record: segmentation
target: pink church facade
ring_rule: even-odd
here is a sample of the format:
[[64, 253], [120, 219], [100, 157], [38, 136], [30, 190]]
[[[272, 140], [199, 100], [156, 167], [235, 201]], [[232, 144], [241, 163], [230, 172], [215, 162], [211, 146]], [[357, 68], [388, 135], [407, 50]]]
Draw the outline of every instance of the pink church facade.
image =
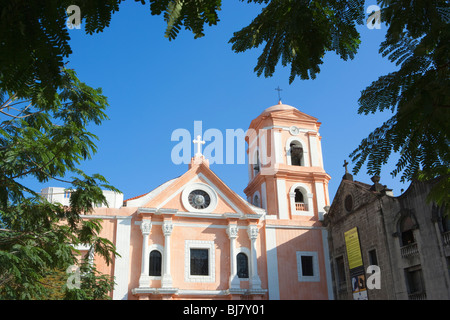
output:
[[251, 122], [246, 138], [249, 163], [249, 182], [244, 191], [248, 199], [244, 199], [226, 185], [211, 169], [208, 162], [200, 152], [195, 155], [185, 173], [180, 177], [167, 181], [149, 193], [124, 201], [120, 208], [97, 208], [94, 214], [83, 216], [87, 219], [103, 218], [103, 228], [101, 235], [113, 241], [120, 255], [108, 267], [99, 259], [95, 260], [100, 271], [115, 276], [116, 287], [111, 294], [113, 299], [151, 299], [271, 299], [275, 300], [300, 299], [333, 299], [332, 284], [328, 249], [327, 232], [321, 221], [326, 207], [330, 205], [328, 190], [329, 175], [324, 171], [319, 130], [320, 124], [317, 119], [281, 103], [267, 109]]

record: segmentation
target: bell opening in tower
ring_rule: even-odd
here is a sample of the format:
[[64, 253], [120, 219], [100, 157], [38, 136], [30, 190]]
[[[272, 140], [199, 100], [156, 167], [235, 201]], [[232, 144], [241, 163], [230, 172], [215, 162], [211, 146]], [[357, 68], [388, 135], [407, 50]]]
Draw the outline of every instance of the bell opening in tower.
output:
[[292, 142], [290, 145], [291, 165], [298, 166], [303, 166], [303, 149], [301, 145], [297, 142]]

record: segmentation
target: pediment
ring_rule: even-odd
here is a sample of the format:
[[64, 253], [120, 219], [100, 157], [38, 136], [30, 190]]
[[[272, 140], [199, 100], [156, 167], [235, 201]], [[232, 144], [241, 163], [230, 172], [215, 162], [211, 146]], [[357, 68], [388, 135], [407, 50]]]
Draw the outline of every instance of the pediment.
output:
[[264, 209], [254, 207], [233, 191], [220, 179], [211, 171], [207, 165], [201, 164], [193, 167], [174, 181], [146, 203], [140, 206], [144, 208], [169, 209], [178, 212], [187, 212], [201, 214], [235, 214], [239, 215], [250, 214], [265, 214]]
[[298, 121], [301, 120], [309, 122], [316, 122], [319, 120], [318, 119], [305, 113], [300, 111], [297, 109], [293, 109], [289, 110], [285, 110], [270, 114], [274, 118], [288, 118], [294, 120], [294, 119]]
[[359, 210], [363, 206], [375, 200], [376, 196], [374, 192], [370, 191], [370, 185], [356, 181], [351, 181], [343, 179], [340, 184], [337, 191], [332, 204], [328, 213], [331, 218], [337, 220]]
[[255, 128], [266, 127], [272, 125], [288, 125], [295, 124], [299, 125], [303, 124], [310, 128], [314, 130], [318, 130], [320, 126], [320, 122], [318, 122], [318, 119], [303, 112], [292, 106], [282, 104], [277, 105], [273, 106], [266, 109], [257, 117], [250, 122], [250, 128]]

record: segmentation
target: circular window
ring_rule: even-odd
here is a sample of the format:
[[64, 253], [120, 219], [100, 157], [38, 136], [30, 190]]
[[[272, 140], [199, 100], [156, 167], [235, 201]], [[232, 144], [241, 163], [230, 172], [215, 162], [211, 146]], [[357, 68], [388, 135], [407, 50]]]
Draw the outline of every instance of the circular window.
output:
[[203, 209], [207, 208], [210, 204], [211, 200], [210, 197], [207, 192], [206, 192], [202, 190], [195, 190], [191, 192], [190, 193], [188, 197], [189, 203], [193, 208], [199, 209]]
[[192, 212], [208, 213], [212, 212], [216, 207], [218, 202], [218, 198], [216, 193], [212, 187], [206, 184], [202, 183], [191, 183], [186, 186], [182, 193], [181, 198], [184, 207], [187, 211]]
[[348, 212], [352, 211], [353, 207], [353, 200], [351, 195], [347, 195], [345, 198], [344, 203], [345, 208]]

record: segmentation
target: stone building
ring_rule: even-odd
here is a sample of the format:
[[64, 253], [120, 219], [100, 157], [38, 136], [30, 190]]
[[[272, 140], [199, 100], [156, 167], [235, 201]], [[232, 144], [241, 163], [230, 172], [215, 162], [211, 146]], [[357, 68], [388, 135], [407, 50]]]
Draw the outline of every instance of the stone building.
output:
[[433, 182], [427, 183], [414, 181], [405, 192], [398, 197], [394, 197], [391, 191], [381, 184], [377, 176], [372, 178], [372, 185], [353, 180], [353, 176], [346, 171], [331, 206], [325, 216], [324, 223], [328, 230], [329, 237], [330, 261], [332, 266], [333, 288], [335, 298], [344, 300], [348, 299], [419, 300], [450, 299], [450, 220], [444, 214], [443, 209], [425, 201]]

